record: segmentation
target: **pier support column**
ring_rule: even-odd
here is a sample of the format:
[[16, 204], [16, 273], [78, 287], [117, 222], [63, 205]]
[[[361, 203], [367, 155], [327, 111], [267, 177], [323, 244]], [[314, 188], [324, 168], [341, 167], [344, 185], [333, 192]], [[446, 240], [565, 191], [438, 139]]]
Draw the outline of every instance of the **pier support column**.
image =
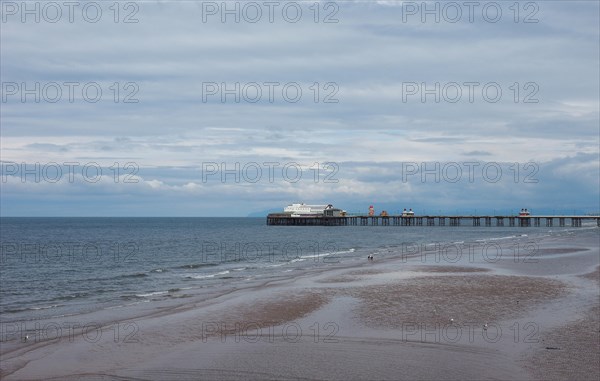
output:
[[565, 219], [564, 217], [560, 217], [559, 220], [559, 225], [560, 227], [564, 227], [565, 225]]
[[473, 226], [479, 226], [481, 225], [480, 218], [478, 217], [474, 217], [472, 218]]
[[445, 226], [445, 217], [438, 217], [438, 226]]
[[515, 217], [509, 217], [509, 225], [510, 227], [514, 227], [515, 225]]
[[553, 225], [553, 218], [551, 217], [547, 217], [546, 220], [546, 227], [552, 227]]
[[496, 217], [496, 226], [504, 226], [504, 218], [500, 217]]
[[435, 226], [435, 218], [431, 217], [427, 217], [427, 226]]
[[492, 218], [490, 217], [485, 217], [485, 226], [487, 227], [491, 227], [492, 223]]

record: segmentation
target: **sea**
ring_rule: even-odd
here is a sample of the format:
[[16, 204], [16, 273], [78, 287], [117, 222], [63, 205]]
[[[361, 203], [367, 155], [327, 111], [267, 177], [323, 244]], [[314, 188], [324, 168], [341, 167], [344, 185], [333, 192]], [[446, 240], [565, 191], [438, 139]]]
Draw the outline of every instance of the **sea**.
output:
[[[155, 303], [188, 295], [197, 295], [220, 289], [238, 289], [257, 282], [292, 277], [303, 272], [352, 265], [372, 254], [375, 259], [412, 254], [438, 248], [458, 248], [446, 258], [452, 263], [462, 252], [458, 247], [469, 242], [483, 244], [486, 252], [498, 256], [497, 250], [487, 250], [496, 242], [518, 238], [533, 241], [542, 235], [563, 234], [568, 228], [437, 226], [349, 226], [337, 227], [315, 226], [266, 226], [266, 218], [18, 218], [2, 217], [0, 224], [0, 324], [68, 316], [147, 303]], [[430, 261], [435, 257], [424, 258]]]

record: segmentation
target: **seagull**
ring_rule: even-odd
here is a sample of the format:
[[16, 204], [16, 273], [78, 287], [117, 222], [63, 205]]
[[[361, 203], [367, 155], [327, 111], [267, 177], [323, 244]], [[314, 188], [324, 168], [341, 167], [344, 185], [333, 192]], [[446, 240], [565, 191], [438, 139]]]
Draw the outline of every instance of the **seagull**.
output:
[[24, 342], [28, 341], [29, 337], [29, 335], [25, 335], [22, 340]]
[[487, 331], [488, 325], [486, 322], [483, 327], [483, 329]]
[[450, 318], [450, 323], [453, 323], [454, 321], [454, 319], [452, 318]]

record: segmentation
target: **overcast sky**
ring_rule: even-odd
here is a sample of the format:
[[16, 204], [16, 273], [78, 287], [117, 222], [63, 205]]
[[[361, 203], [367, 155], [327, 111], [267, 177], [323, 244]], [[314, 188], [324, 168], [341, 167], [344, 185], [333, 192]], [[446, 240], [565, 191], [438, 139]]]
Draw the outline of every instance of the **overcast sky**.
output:
[[410, 207], [420, 212], [513, 212], [525, 207], [537, 212], [584, 213], [600, 211], [600, 58], [599, 3], [595, 1], [480, 2], [324, 1], [226, 2], [181, 1], [107, 2], [2, 2], [1, 49], [2, 102], [1, 107], [1, 216], [247, 216], [281, 209], [291, 202], [330, 203], [353, 212], [366, 212], [369, 205], [392, 212]]

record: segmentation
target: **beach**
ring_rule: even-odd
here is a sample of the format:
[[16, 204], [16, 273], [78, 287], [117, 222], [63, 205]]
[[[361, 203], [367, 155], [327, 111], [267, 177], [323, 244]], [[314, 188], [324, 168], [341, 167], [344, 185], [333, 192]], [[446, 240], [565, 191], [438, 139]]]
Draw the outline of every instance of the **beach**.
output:
[[85, 1], [0, 0], [0, 381], [183, 380], [232, 381], [392, 381], [600, 380], [600, 0], [506, 1], [303, 0], [142, 0]]
[[1, 371], [2, 380], [74, 379], [95, 380], [115, 379], [314, 380], [478, 380], [482, 379], [557, 380], [567, 379], [596, 380], [600, 377], [599, 263], [600, 257], [598, 228], [590, 228], [574, 233], [568, 232], [535, 238], [535, 248], [516, 253], [514, 245], [523, 239], [506, 240], [496, 245], [505, 255], [492, 257], [489, 251], [481, 258], [478, 251], [459, 257], [448, 252], [425, 252], [412, 250], [406, 255], [375, 255], [374, 261], [353, 261], [339, 266], [314, 268], [243, 287], [181, 298], [170, 302], [144, 305], [38, 322], [38, 332], [25, 339], [5, 327]]

